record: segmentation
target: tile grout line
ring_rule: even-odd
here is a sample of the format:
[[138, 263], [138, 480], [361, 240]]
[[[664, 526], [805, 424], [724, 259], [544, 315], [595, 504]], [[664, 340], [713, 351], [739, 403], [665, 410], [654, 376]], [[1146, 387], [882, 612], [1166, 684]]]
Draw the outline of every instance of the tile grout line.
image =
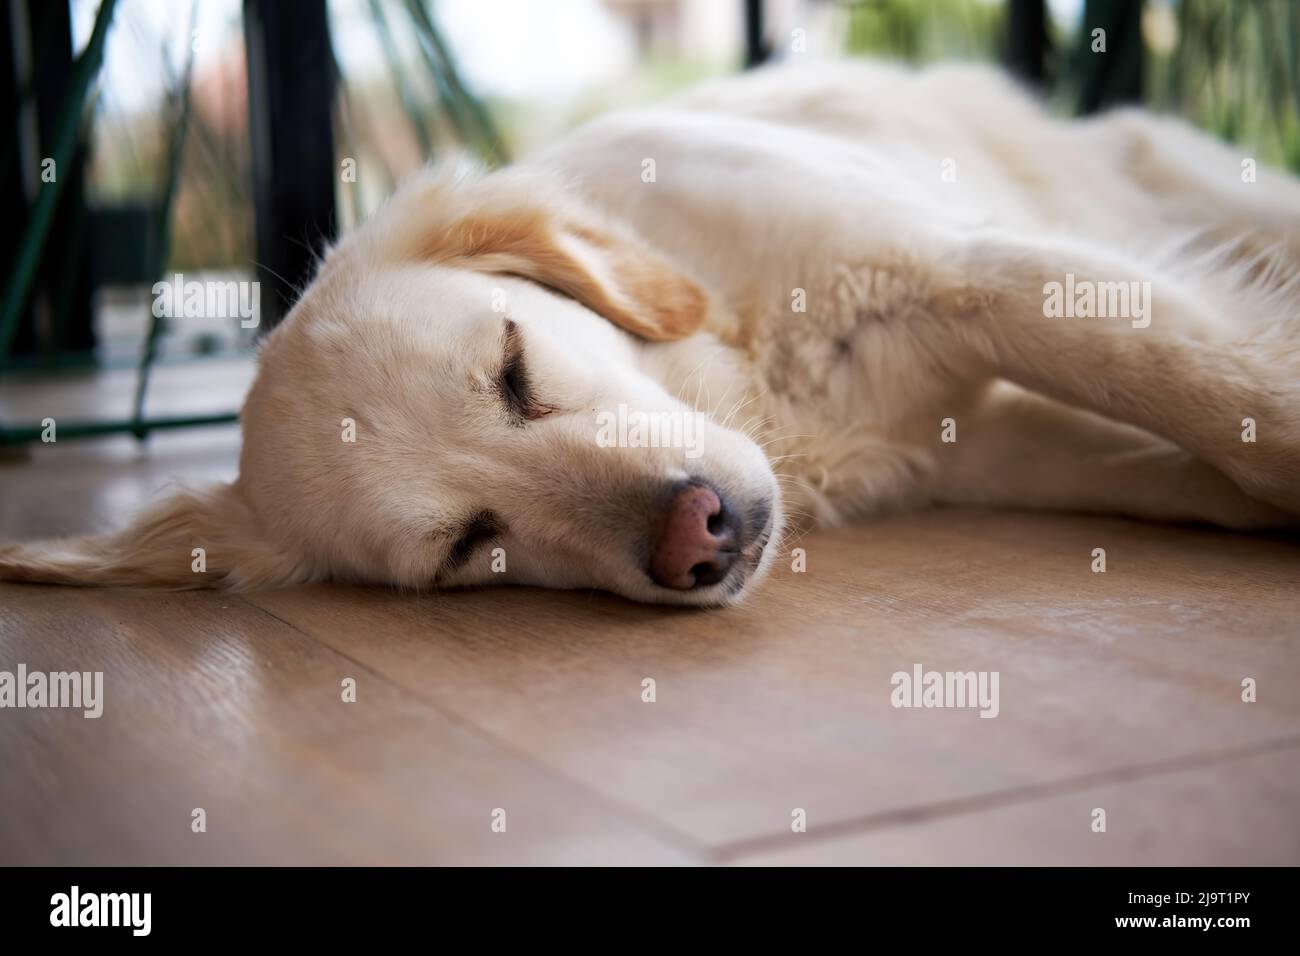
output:
[[397, 682], [372, 666], [333, 646], [238, 593], [229, 595], [245, 605], [287, 627], [332, 654], [350, 662], [379, 679], [400, 693], [415, 699], [455, 726], [490, 744], [495, 748], [535, 769], [580, 791], [630, 824], [688, 856], [698, 863], [709, 863], [713, 851], [706, 845], [636, 808], [627, 806], [592, 788], [586, 783], [543, 763], [538, 762], [534, 756], [521, 751], [512, 744], [499, 738], [476, 723], [446, 708], [435, 699]]
[[[1192, 769], [1198, 769], [1250, 757], [1300, 748], [1300, 734], [1260, 743], [1180, 756], [1153, 763], [1125, 766], [1095, 773], [1086, 774], [927, 804], [889, 810], [833, 822], [801, 834], [801, 844], [811, 841], [821, 843], [886, 829], [918, 825], [952, 817], [1023, 804], [1115, 783], [1134, 782]], [[728, 863], [763, 852], [790, 849], [789, 835], [781, 833], [756, 836], [711, 848], [710, 862]]]

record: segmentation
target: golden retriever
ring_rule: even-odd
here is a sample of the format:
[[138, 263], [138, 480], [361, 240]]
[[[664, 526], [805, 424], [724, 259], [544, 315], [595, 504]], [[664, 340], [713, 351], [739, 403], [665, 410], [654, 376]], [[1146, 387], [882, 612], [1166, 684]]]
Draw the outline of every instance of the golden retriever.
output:
[[603, 117], [515, 167], [485, 174], [449, 165], [416, 176], [372, 220], [332, 248], [289, 317], [265, 339], [243, 415], [244, 445], [237, 482], [163, 501], [116, 535], [0, 550], [0, 578], [73, 584], [262, 587], [325, 579], [446, 587], [503, 583], [609, 590], [640, 601], [719, 606], [745, 595], [775, 558], [787, 515], [826, 526], [893, 509], [965, 504], [1077, 510], [1250, 529], [1294, 525], [1300, 512], [1300, 279], [1300, 185], [1179, 122], [1129, 110], [1075, 123], [1053, 119], [1007, 80], [981, 67], [942, 67], [920, 72], [862, 62], [771, 68], [712, 84], [664, 106]]

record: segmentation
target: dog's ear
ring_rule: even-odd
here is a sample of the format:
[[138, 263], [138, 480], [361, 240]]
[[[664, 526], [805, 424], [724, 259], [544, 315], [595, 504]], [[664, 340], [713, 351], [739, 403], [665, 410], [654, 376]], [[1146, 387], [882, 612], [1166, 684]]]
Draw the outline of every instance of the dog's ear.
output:
[[507, 170], [480, 177], [433, 172], [402, 190], [374, 225], [387, 233], [388, 252], [479, 271], [523, 276], [569, 296], [621, 327], [643, 338], [657, 341], [681, 339], [701, 329], [709, 307], [705, 292], [679, 269], [622, 227], [604, 220], [567, 195], [561, 184], [528, 172]]
[[285, 584], [306, 578], [293, 564], [263, 541], [256, 518], [234, 485], [224, 485], [204, 492], [183, 491], [141, 513], [125, 530], [110, 534], [0, 547], [0, 580], [92, 586], [185, 589], [212, 587], [247, 588]]
[[430, 251], [433, 257], [448, 259], [464, 267], [527, 278], [566, 294], [622, 328], [650, 341], [681, 339], [700, 330], [708, 307], [703, 291], [663, 259], [611, 227], [534, 210], [517, 210], [499, 215], [479, 215], [458, 223], [437, 239]]

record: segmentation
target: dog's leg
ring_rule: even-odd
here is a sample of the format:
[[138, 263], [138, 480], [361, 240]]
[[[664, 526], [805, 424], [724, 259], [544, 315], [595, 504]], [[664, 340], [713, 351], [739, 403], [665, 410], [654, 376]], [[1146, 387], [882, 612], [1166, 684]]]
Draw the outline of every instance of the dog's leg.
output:
[[1205, 522], [1240, 530], [1300, 525], [1299, 517], [1250, 497], [1220, 471], [1181, 448], [1150, 433], [1000, 382], [988, 391], [972, 409], [954, 412], [956, 441], [936, 447], [930, 492], [935, 503], [1091, 512], [1165, 521]]
[[[940, 266], [947, 276], [937, 276], [930, 308], [944, 331], [936, 347], [958, 349], [957, 361], [981, 361], [989, 373], [1054, 398], [1139, 427], [1170, 440], [1230, 477], [1246, 494], [1300, 514], [1300, 357], [1294, 344], [1251, 341], [1220, 343], [1189, 338], [1181, 330], [1211, 325], [1215, 309], [1232, 310], [1231, 302], [1206, 301], [1180, 282], [1084, 245], [1062, 242], [1028, 242], [995, 234], [962, 239]], [[1145, 319], [1048, 317], [1056, 283], [1067, 282], [1077, 290], [1106, 283], [1136, 282], [1149, 293]]]

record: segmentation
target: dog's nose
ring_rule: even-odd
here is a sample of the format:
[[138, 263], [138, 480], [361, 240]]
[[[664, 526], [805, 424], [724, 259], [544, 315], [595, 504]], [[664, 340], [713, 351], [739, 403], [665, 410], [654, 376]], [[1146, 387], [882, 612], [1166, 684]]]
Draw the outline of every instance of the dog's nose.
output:
[[738, 519], [723, 503], [714, 491], [701, 485], [690, 485], [675, 493], [668, 506], [662, 529], [650, 562], [651, 578], [661, 586], [681, 590], [712, 585], [723, 579], [737, 555], [740, 532]]

